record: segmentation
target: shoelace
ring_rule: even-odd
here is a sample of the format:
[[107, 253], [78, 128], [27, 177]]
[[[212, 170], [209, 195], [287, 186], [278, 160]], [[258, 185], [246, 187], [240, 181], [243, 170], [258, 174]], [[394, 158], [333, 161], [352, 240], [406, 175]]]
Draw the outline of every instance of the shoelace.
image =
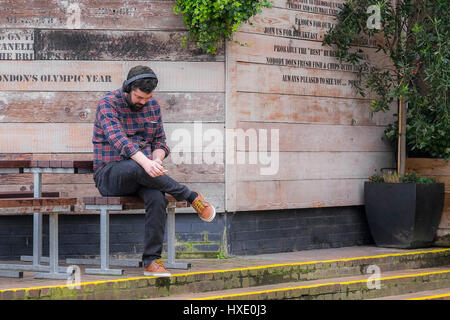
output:
[[201, 212], [207, 205], [206, 201], [202, 200], [204, 199], [201, 199], [201, 198], [197, 200], [192, 203], [193, 208], [198, 212]]
[[155, 259], [155, 263], [156, 263], [161, 267], [165, 268], [165, 267], [161, 259], [157, 259], [156, 261]]

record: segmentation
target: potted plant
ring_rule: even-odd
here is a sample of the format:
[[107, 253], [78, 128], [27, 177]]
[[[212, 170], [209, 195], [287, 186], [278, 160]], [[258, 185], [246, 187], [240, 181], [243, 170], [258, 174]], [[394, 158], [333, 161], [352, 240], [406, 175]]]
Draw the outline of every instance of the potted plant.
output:
[[444, 189], [444, 183], [439, 183], [435, 179], [422, 176], [413, 171], [398, 175], [397, 171], [390, 170], [380, 175], [376, 174], [370, 177], [368, 182], [364, 183], [364, 195], [366, 214], [372, 236], [377, 246], [400, 248], [413, 248], [428, 247], [433, 243], [440, 220], [443, 207]]
[[[377, 222], [377, 227], [371, 226], [376, 221], [373, 217], [375, 202], [385, 209], [376, 210], [385, 221], [384, 225], [394, 224], [393, 217], [401, 212], [404, 217], [403, 223], [411, 228], [417, 220], [423, 225], [433, 224], [437, 216], [419, 217], [414, 212], [414, 220], [410, 214], [420, 206], [428, 205], [433, 208], [443, 208], [442, 184], [430, 183], [410, 183], [403, 186], [407, 167], [420, 171], [420, 166], [416, 162], [406, 161], [406, 157], [421, 157], [438, 158], [447, 163], [450, 158], [450, 101], [449, 97], [450, 73], [450, 16], [448, 12], [449, 0], [426, 1], [422, 0], [349, 0], [343, 6], [337, 17], [336, 25], [328, 32], [323, 41], [324, 45], [333, 45], [340, 62], [352, 63], [358, 69], [357, 80], [352, 83], [359, 94], [371, 98], [371, 112], [385, 112], [394, 107], [398, 107], [397, 120], [386, 128], [384, 138], [390, 142], [396, 150], [397, 164], [396, 172], [398, 183], [375, 181], [378, 177], [372, 176], [372, 181], [366, 182], [364, 188], [366, 202], [370, 199], [371, 204], [366, 203], [366, 209], [370, 230], [380, 230], [381, 221]], [[372, 46], [389, 58], [390, 66], [380, 66], [368, 56], [366, 46]], [[393, 207], [393, 194], [404, 201], [409, 210]], [[391, 229], [391, 238], [401, 238], [398, 229]], [[450, 214], [441, 216], [449, 220]], [[440, 203], [429, 201], [431, 197]], [[416, 232], [409, 228], [408, 234]], [[422, 191], [428, 198], [421, 197]], [[439, 179], [444, 182], [449, 178]], [[387, 228], [381, 232], [388, 232]]]

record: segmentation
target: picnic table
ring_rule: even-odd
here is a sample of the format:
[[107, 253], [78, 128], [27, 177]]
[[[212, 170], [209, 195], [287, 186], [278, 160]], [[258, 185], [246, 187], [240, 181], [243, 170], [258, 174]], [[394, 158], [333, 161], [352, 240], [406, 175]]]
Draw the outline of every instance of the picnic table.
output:
[[[35, 278], [67, 279], [69, 268], [58, 267], [58, 223], [56, 210], [53, 205], [49, 221], [49, 227], [50, 257], [42, 257], [42, 221], [43, 211], [33, 212], [33, 256], [20, 256], [20, 261], [32, 262], [32, 265], [14, 264], [0, 264], [0, 275], [6, 270], [12, 270], [35, 271]], [[136, 197], [103, 197], [86, 197], [82, 199], [86, 209], [100, 212], [100, 257], [100, 269], [87, 269], [87, 273], [100, 274], [123, 274], [123, 269], [110, 269], [109, 265], [124, 266], [141, 266], [140, 262], [128, 260], [109, 260], [109, 211], [124, 211], [144, 208], [143, 200]], [[42, 199], [42, 173], [61, 174], [80, 174], [93, 173], [93, 162], [86, 160], [65, 161], [61, 160], [0, 160], [0, 173], [33, 173], [34, 177], [33, 199]], [[188, 206], [187, 201], [178, 201], [169, 195], [165, 195], [169, 204], [167, 209], [168, 215], [167, 219], [168, 243], [168, 257], [167, 266], [171, 268], [187, 269], [191, 267], [189, 263], [175, 262], [175, 208]], [[73, 259], [66, 259], [66, 263], [78, 264], [98, 264], [97, 259]], [[68, 206], [58, 207], [59, 213], [72, 211]], [[2, 199], [0, 194], [0, 208], [4, 210], [9, 208], [1, 208]], [[43, 261], [51, 266], [42, 265]], [[9, 194], [10, 198], [18, 196]], [[71, 202], [72, 198], [67, 198]]]
[[[67, 268], [58, 267], [58, 225], [57, 214], [51, 214], [49, 221], [49, 230], [52, 235], [49, 237], [50, 257], [42, 257], [42, 223], [43, 211], [33, 212], [33, 256], [21, 256], [21, 261], [32, 261], [32, 265], [14, 264], [0, 264], [0, 270], [5, 274], [5, 270], [35, 271], [35, 278], [67, 279]], [[47, 204], [52, 202], [43, 200], [47, 199], [42, 197], [42, 173], [61, 174], [73, 173], [71, 174], [92, 173], [92, 161], [39, 160], [0, 160], [0, 173], [6, 174], [32, 173], [34, 181], [33, 188], [33, 198], [38, 199], [43, 199], [39, 204]], [[67, 201], [60, 201], [60, 206], [52, 209], [59, 211], [59, 213], [72, 211], [73, 200]], [[11, 206], [17, 206], [21, 205], [31, 207], [37, 204], [23, 200], [20, 203], [17, 199]], [[43, 262], [49, 262], [50, 266], [42, 265]], [[2, 199], [4, 204], [6, 199]], [[9, 205], [11, 201], [5, 203]]]

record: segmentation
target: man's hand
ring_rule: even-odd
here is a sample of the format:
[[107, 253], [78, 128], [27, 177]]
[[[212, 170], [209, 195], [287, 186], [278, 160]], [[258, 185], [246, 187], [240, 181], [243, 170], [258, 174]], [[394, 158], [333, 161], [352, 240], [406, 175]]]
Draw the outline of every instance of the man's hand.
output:
[[162, 162], [158, 159], [154, 161], [149, 159], [148, 160], [143, 167], [146, 172], [152, 177], [156, 177], [164, 174], [164, 169], [160, 162]]
[[162, 161], [165, 157], [165, 151], [161, 149], [155, 149], [152, 153], [152, 158], [154, 161], [158, 161], [159, 164], [162, 165]]
[[156, 177], [165, 174], [161, 159], [157, 158], [155, 160], [151, 160], [146, 157], [141, 151], [139, 151], [130, 157], [132, 159], [142, 166], [145, 171], [152, 177]]

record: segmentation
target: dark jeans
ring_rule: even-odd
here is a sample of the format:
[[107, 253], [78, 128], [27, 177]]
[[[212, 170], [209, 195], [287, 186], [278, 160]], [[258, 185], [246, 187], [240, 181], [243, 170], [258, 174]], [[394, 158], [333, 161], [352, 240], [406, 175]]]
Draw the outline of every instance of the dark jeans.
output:
[[181, 201], [187, 199], [191, 193], [187, 187], [179, 183], [167, 175], [162, 175], [155, 178], [149, 176], [141, 166], [132, 159], [115, 162], [111, 162], [95, 172], [94, 177], [95, 184], [102, 196], [138, 196], [144, 200], [145, 204], [145, 221], [144, 250], [142, 258], [145, 267], [149, 265], [153, 260], [161, 258], [166, 220], [166, 208], [168, 203], [164, 194], [167, 193], [171, 195], [176, 199]]

